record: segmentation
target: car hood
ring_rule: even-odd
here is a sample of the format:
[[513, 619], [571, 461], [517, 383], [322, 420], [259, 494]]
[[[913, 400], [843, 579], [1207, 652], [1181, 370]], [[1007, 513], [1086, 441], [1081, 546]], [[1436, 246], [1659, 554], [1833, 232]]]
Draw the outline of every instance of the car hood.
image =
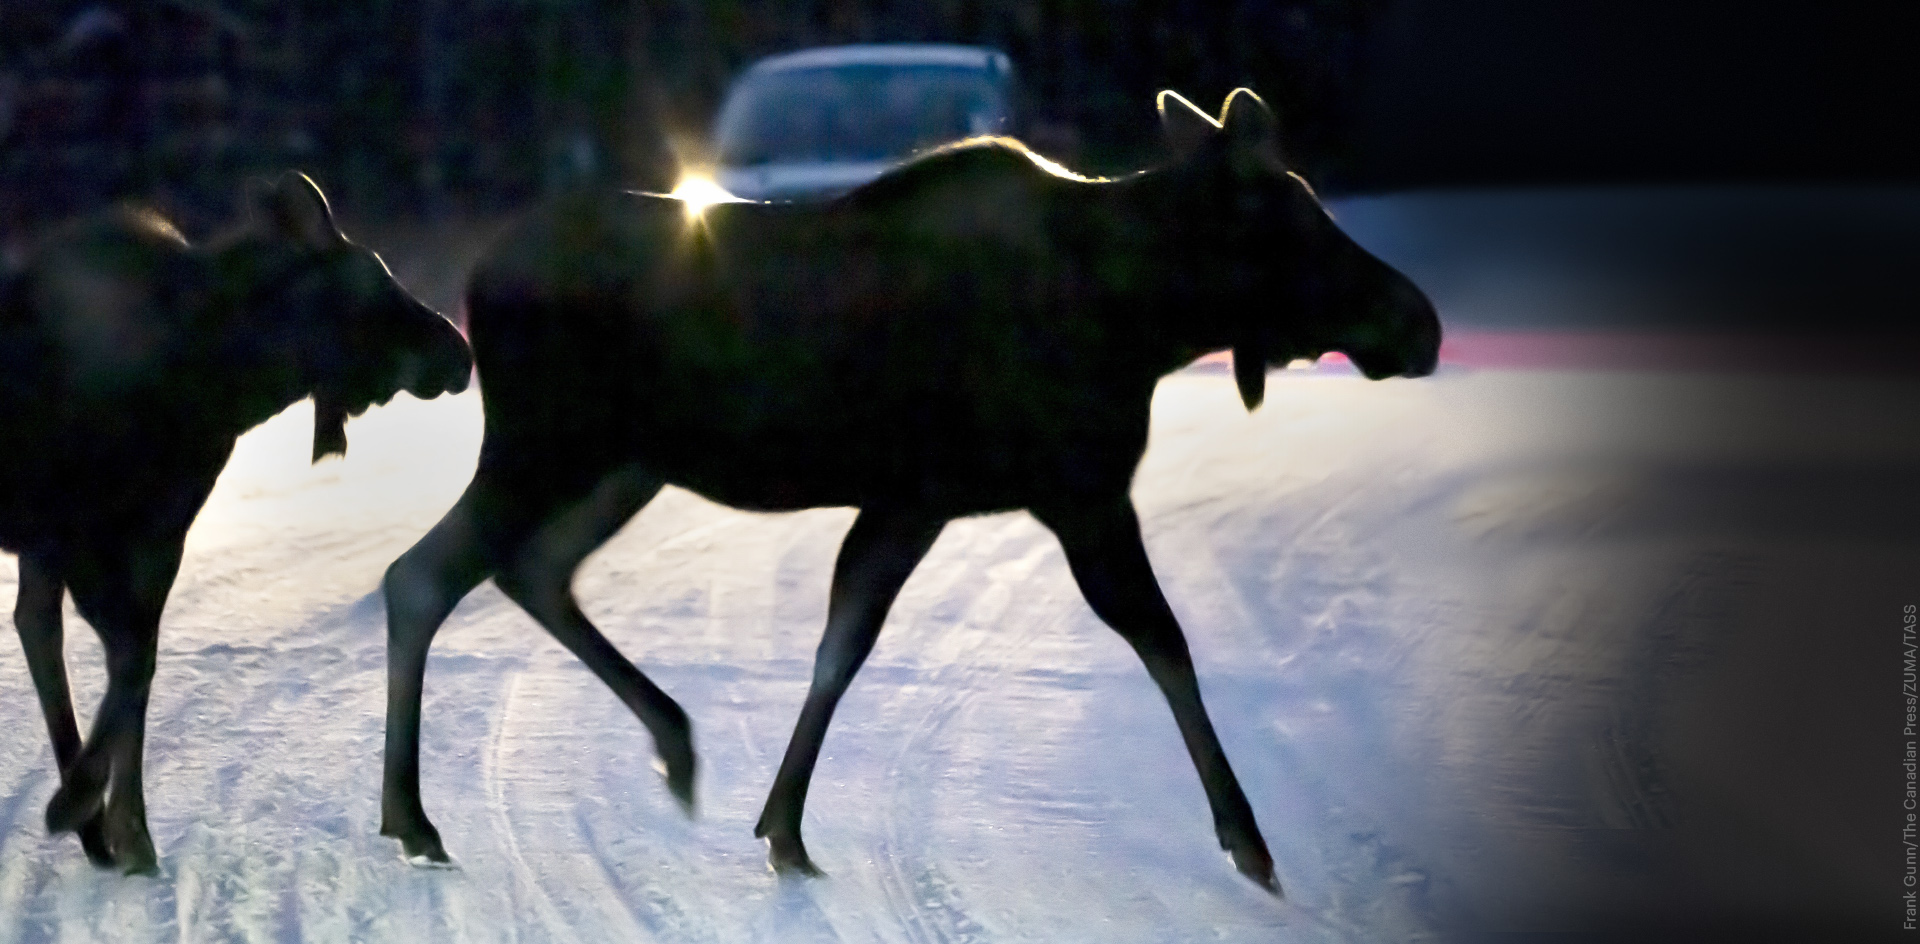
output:
[[729, 193], [748, 200], [800, 200], [829, 198], [864, 184], [897, 165], [901, 161], [866, 161], [862, 162], [774, 162], [744, 167], [720, 167], [716, 174], [716, 182]]

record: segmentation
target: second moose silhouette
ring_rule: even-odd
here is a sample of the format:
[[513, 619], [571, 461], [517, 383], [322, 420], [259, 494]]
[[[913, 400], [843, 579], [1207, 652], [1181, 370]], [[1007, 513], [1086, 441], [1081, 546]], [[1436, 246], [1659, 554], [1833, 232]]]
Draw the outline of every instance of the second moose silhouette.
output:
[[[190, 246], [166, 220], [150, 212], [124, 208], [74, 222], [45, 239], [20, 269], [0, 277], [0, 547], [20, 555], [16, 624], [49, 730], [62, 781], [45, 814], [52, 832], [76, 831], [90, 860], [132, 872], [151, 871], [157, 862], [146, 822], [141, 776], [146, 702], [156, 662], [160, 616], [180, 562], [185, 536], [242, 433], [306, 396], [315, 399], [314, 459], [346, 450], [345, 419], [405, 389], [425, 398], [466, 387], [471, 358], [458, 330], [399, 286], [378, 257], [340, 234], [321, 191], [305, 176], [289, 172], [276, 183], [257, 180], [249, 194], [251, 220], [207, 246]], [[74, 717], [63, 657], [62, 596], [67, 591], [103, 641], [108, 675], [106, 694], [84, 743]]]
[[1169, 92], [1160, 97], [1161, 118], [1177, 161], [1115, 181], [1078, 178], [1002, 138], [968, 142], [928, 155], [834, 201], [819, 205], [719, 204], [697, 213], [673, 199], [641, 194], [579, 195], [559, 202], [510, 231], [477, 269], [467, 289], [470, 327], [486, 412], [479, 468], [459, 503], [388, 571], [389, 691], [382, 833], [399, 838], [409, 856], [445, 862], [443, 844], [419, 802], [420, 693], [430, 640], [458, 600], [488, 577], [606, 682], [652, 733], [672, 794], [690, 806], [696, 765], [686, 713], [606, 640], [581, 612], [570, 589], [574, 569], [669, 482], [742, 509], [859, 508], [839, 553], [811, 687], [758, 826], [777, 870], [816, 873], [801, 839], [801, 808], [831, 714], [872, 647], [896, 593], [950, 519], [1025, 508], [1059, 537], [1074, 577], [1094, 611], [1135, 649], [1168, 701], [1211, 806], [1219, 840], [1242, 874], [1278, 893], [1271, 857], [1203, 705], [1189, 649], [1149, 565], [1129, 489], [1147, 440], [1150, 401], [1158, 379], [1212, 350], [1232, 347], [1237, 381], [1249, 410], [1260, 402], [1267, 367], [1337, 349], [1370, 378], [1426, 375], [1435, 365], [1441, 329], [1430, 302], [1410, 281], [1345, 237], [1282, 155], [1278, 121], [1255, 94], [1236, 90], [1216, 121]]

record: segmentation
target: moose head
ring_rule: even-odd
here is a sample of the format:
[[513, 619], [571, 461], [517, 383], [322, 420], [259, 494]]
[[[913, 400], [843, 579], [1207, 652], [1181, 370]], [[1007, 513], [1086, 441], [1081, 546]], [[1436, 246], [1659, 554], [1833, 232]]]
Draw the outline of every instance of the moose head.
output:
[[288, 172], [273, 182], [255, 178], [248, 186], [251, 238], [271, 247], [281, 261], [267, 290], [274, 302], [258, 318], [274, 320], [288, 330], [268, 332], [290, 339], [287, 378], [315, 400], [313, 461], [346, 451], [345, 420], [405, 390], [423, 399], [465, 389], [473, 366], [469, 349], [457, 329], [401, 286], [377, 254], [350, 241], [337, 227], [325, 197], [313, 180], [298, 172]]
[[1366, 377], [1425, 376], [1436, 367], [1441, 329], [1433, 304], [1412, 281], [1365, 250], [1340, 230], [1305, 179], [1289, 167], [1282, 148], [1279, 121], [1264, 100], [1244, 87], [1228, 95], [1216, 120], [1173, 91], [1161, 91], [1157, 104], [1163, 128], [1180, 161], [1174, 172], [1184, 178], [1183, 195], [1208, 232], [1203, 270], [1222, 294], [1229, 323], [1220, 326], [1232, 347], [1236, 382], [1249, 411], [1262, 402], [1266, 369], [1335, 350], [1347, 355]]

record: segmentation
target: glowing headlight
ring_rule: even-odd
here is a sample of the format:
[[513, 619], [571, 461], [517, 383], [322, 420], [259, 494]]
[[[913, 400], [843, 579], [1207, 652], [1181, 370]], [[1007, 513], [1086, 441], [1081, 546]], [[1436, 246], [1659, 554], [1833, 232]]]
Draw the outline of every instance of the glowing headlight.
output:
[[728, 192], [709, 177], [696, 174], [688, 174], [682, 178], [670, 195], [682, 201], [688, 217], [697, 217], [710, 205], [726, 202], [741, 202], [739, 198]]

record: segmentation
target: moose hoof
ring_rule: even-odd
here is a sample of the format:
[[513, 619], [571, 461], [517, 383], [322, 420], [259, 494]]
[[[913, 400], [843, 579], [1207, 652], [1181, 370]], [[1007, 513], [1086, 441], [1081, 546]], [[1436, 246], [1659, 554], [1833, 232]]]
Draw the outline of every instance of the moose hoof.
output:
[[797, 876], [809, 878], [824, 878], [825, 874], [809, 858], [802, 842], [798, 836], [769, 835], [765, 837], [769, 847], [769, 865], [776, 874], [782, 876]]
[[455, 871], [459, 870], [459, 865], [443, 854], [438, 859], [425, 855], [403, 855], [403, 859], [408, 865], [418, 869]]
[[92, 786], [77, 786], [70, 783], [61, 787], [50, 800], [46, 812], [46, 825], [50, 834], [56, 835], [80, 830], [87, 823], [96, 821], [104, 806], [104, 785]]
[[1258, 863], [1248, 862], [1235, 855], [1233, 859], [1236, 869], [1276, 898], [1285, 898], [1284, 893], [1274, 874], [1270, 863]]
[[439, 867], [448, 868], [452, 867], [452, 861], [445, 851], [437, 836], [420, 836], [418, 837], [401, 837], [402, 849], [402, 856], [408, 863], [419, 867], [432, 868]]
[[402, 845], [402, 857], [408, 864], [422, 868], [453, 868], [454, 866], [437, 836], [399, 837]]
[[111, 866], [127, 875], [154, 874], [158, 873], [157, 856], [145, 823], [135, 817], [115, 817], [110, 811], [102, 817], [105, 842], [111, 851]]
[[117, 864], [103, 833], [100, 817], [96, 816], [80, 826], [77, 832], [87, 858], [94, 866], [102, 868], [112, 868]]
[[150, 841], [144, 835], [122, 848], [116, 848], [114, 865], [125, 875], [153, 875], [159, 872], [156, 853]]
[[1251, 841], [1235, 840], [1222, 836], [1222, 843], [1235, 867], [1239, 872], [1277, 898], [1285, 896], [1274, 874], [1272, 859], [1264, 843], [1256, 836]]
[[690, 750], [670, 760], [665, 757], [656, 757], [652, 767], [663, 779], [671, 794], [678, 803], [684, 814], [691, 818], [695, 816], [696, 808], [694, 793], [694, 758]]
[[408, 827], [396, 825], [392, 819], [383, 820], [380, 834], [399, 840], [402, 846], [402, 856], [408, 863], [421, 867], [452, 868], [452, 863], [445, 851], [437, 831], [430, 824], [423, 821], [416, 826]]
[[119, 866], [123, 874], [128, 876], [143, 875], [158, 875], [160, 871], [155, 857], [150, 850], [146, 854], [128, 856]]

